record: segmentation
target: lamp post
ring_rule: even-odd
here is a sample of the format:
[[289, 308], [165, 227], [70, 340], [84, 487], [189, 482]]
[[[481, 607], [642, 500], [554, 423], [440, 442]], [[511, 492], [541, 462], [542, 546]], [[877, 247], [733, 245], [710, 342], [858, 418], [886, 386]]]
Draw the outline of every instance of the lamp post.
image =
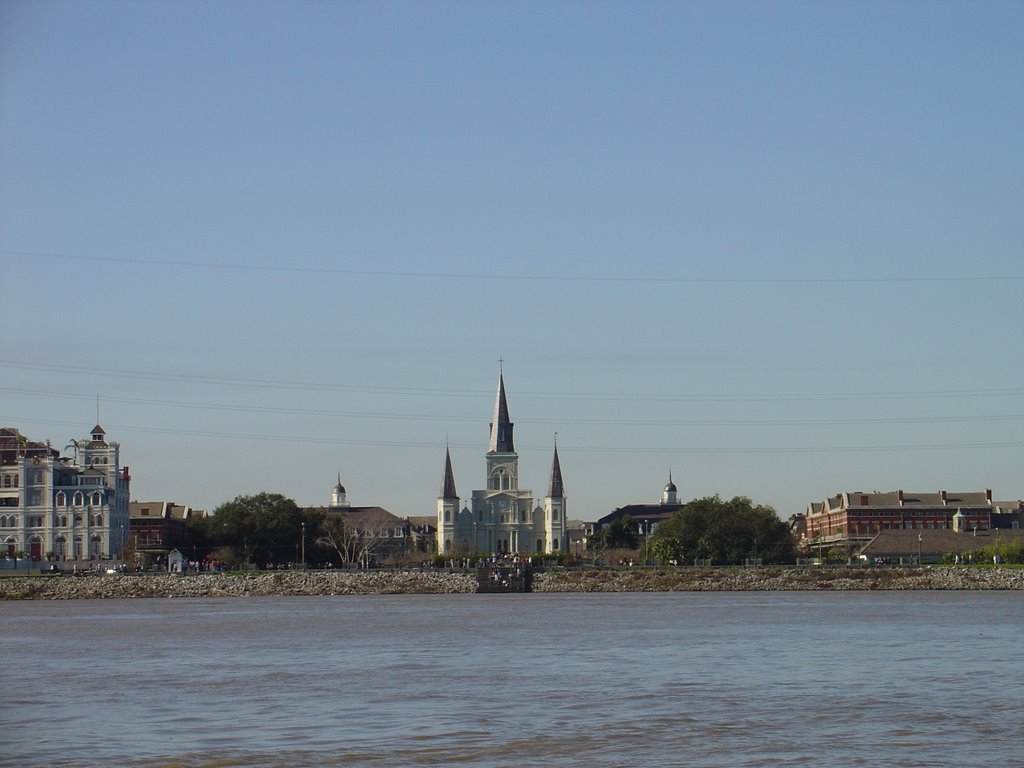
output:
[[301, 560], [300, 560], [302, 568], [305, 569], [305, 527], [306, 529], [305, 522], [302, 522], [301, 525]]
[[649, 543], [650, 521], [641, 521], [639, 525], [639, 532], [644, 538], [644, 546], [643, 565], [647, 566], [649, 558]]
[[918, 537], [918, 564], [920, 568], [923, 565], [922, 558], [922, 535], [923, 534], [919, 533], [917, 539]]

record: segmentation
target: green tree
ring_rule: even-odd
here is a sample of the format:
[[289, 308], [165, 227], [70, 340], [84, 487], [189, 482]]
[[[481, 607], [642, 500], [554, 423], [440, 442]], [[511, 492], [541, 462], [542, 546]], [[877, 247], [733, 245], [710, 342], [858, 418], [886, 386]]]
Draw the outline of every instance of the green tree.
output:
[[244, 562], [257, 563], [292, 561], [302, 536], [303, 512], [293, 500], [280, 494], [264, 492], [254, 495], [238, 497], [217, 507], [212, 515], [201, 523], [201, 532], [205, 534], [208, 546], [235, 548]]
[[636, 549], [639, 542], [638, 527], [628, 514], [614, 520], [598, 532], [604, 546], [609, 549]]
[[651, 551], [655, 561], [662, 565], [667, 565], [674, 562], [677, 564], [683, 562], [682, 546], [680, 541], [674, 537], [661, 537], [655, 536], [651, 543]]
[[725, 502], [717, 496], [690, 501], [657, 528], [655, 535], [655, 551], [661, 560], [661, 554], [671, 552], [680, 562], [691, 562], [697, 558], [710, 558], [715, 564], [738, 564], [749, 558], [762, 558], [765, 563], [788, 563], [793, 561], [795, 555], [794, 544], [786, 523], [780, 520], [772, 506], [754, 505], [747, 497], [736, 497]]

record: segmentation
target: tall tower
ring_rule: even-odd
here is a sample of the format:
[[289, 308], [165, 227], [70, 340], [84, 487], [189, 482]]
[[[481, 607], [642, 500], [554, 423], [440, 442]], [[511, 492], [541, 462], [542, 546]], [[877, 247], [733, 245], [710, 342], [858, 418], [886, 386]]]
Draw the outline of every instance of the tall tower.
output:
[[126, 543], [129, 523], [130, 477], [127, 467], [121, 467], [119, 463], [119, 443], [107, 441], [104, 429], [97, 423], [92, 430], [90, 441], [80, 441], [77, 453], [77, 463], [81, 472], [72, 499], [81, 498], [91, 508], [92, 514], [87, 516], [94, 525], [86, 549], [79, 550], [77, 541], [75, 551], [87, 557], [118, 556]]
[[437, 500], [437, 552], [452, 552], [457, 542], [456, 526], [459, 509], [459, 498], [456, 490], [450, 454], [450, 449], [446, 447], [446, 454], [443, 478], [440, 494]]
[[516, 491], [518, 487], [518, 456], [515, 452], [513, 436], [513, 424], [510, 419], [503, 378], [503, 372], [499, 371], [499, 379], [493, 416], [490, 428], [488, 451], [486, 455], [487, 467], [487, 491]]
[[565, 550], [566, 546], [567, 527], [566, 520], [566, 502], [556, 440], [547, 495], [544, 500], [544, 510], [546, 550], [550, 552]]

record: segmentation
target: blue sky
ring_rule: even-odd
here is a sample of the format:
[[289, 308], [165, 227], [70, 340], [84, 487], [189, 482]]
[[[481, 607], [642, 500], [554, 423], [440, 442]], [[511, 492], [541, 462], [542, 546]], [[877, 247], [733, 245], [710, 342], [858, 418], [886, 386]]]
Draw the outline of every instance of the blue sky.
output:
[[380, 504], [400, 515], [434, 514], [447, 441], [462, 497], [481, 486], [499, 356], [503, 362], [524, 487], [544, 495], [556, 438], [572, 517], [594, 519], [623, 504], [657, 500], [670, 470], [682, 497], [747, 495], [787, 516], [838, 490], [993, 489], [996, 498], [1024, 497], [1024, 321], [1024, 152], [1021, 148], [1024, 5], [1018, 2], [934, 3], [62, 2], [7, 0], [0, 6], [0, 252], [5, 320], [0, 342], [0, 422], [61, 447], [100, 420], [133, 470], [133, 497], [213, 508], [239, 494], [276, 490], [304, 504], [326, 503], [339, 471], [354, 504]]

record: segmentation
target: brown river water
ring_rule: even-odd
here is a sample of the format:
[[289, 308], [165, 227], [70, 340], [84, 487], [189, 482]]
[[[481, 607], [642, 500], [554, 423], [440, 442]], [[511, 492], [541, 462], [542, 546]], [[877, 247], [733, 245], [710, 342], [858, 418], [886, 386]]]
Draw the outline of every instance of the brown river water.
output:
[[779, 766], [1024, 766], [1024, 592], [813, 592], [701, 593], [661, 593], [296, 597], [0, 602], [3, 637], [3, 693], [0, 705], [0, 764], [15, 766], [494, 766]]

